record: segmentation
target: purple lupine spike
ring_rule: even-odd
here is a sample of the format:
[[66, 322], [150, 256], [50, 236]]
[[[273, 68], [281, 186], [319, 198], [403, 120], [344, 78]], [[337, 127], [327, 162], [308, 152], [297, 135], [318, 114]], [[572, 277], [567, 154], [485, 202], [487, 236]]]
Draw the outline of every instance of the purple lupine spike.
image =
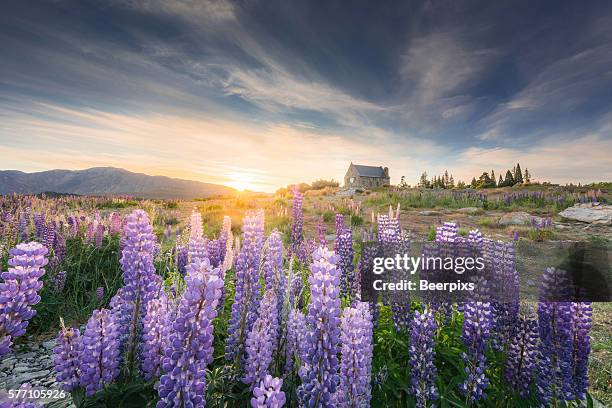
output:
[[109, 233], [111, 234], [118, 234], [121, 232], [122, 224], [121, 215], [118, 213], [114, 212], [110, 215], [109, 220], [110, 220]]
[[102, 224], [98, 224], [95, 231], [95, 245], [98, 249], [102, 247], [105, 230], [105, 226]]
[[282, 384], [282, 379], [277, 378], [267, 375], [259, 384], [258, 386], [253, 389], [253, 396], [251, 399], [251, 408], [279, 408], [283, 407], [286, 401], [285, 393], [281, 390]]
[[458, 227], [457, 223], [453, 222], [445, 222], [441, 227], [436, 228], [436, 235], [435, 242], [447, 242], [451, 243], [455, 242], [459, 237], [458, 231]]
[[467, 302], [463, 304], [464, 319], [462, 340], [467, 348], [468, 352], [462, 355], [465, 366], [467, 377], [464, 382], [460, 384], [459, 389], [466, 397], [469, 402], [473, 403], [486, 397], [485, 390], [489, 384], [489, 380], [485, 374], [487, 363], [485, 353], [486, 343], [490, 336], [492, 313], [490, 302], [477, 302]]
[[[336, 236], [338, 236], [345, 228], [345, 223], [344, 216], [341, 214], [336, 214], [335, 217], [335, 228]], [[336, 250], [335, 246], [333, 250]]]
[[37, 242], [21, 243], [9, 251], [10, 257], [8, 262], [9, 270], [0, 274], [3, 281], [0, 285], [0, 356], [5, 355], [9, 350], [14, 338], [21, 336], [25, 333], [28, 322], [36, 313], [32, 306], [38, 303], [41, 299], [37, 292], [43, 287], [43, 282], [38, 279], [45, 273], [44, 267], [48, 262], [46, 256], [48, 252], [47, 248]]
[[[130, 371], [133, 367], [136, 351], [136, 347], [140, 342], [142, 319], [146, 314], [147, 303], [151, 300], [156, 298], [161, 286], [161, 277], [155, 273], [154, 260], [158, 248], [151, 224], [147, 215], [143, 210], [134, 210], [126, 219], [123, 237], [123, 247], [120, 262], [123, 271], [124, 289], [122, 293], [123, 307], [119, 310], [127, 315], [117, 319], [121, 321], [120, 328], [128, 330], [127, 344], [125, 345], [127, 354], [127, 367]], [[136, 311], [134, 308], [139, 305]]]
[[413, 318], [410, 334], [409, 359], [409, 364], [411, 371], [411, 389], [416, 399], [416, 407], [421, 408], [426, 408], [431, 401], [437, 400], [439, 396], [435, 381], [437, 371], [434, 362], [435, 358], [434, 345], [434, 338], [437, 326], [432, 311], [425, 309], [422, 313], [416, 311]]
[[572, 385], [573, 363], [572, 357], [573, 351], [572, 320], [572, 305], [569, 299], [570, 282], [566, 271], [554, 268], [547, 268], [541, 279], [538, 308], [539, 341], [539, 359], [537, 377], [537, 392], [540, 402], [544, 405], [554, 404], [558, 402], [574, 400]]
[[278, 305], [276, 297], [276, 290], [272, 289], [267, 291], [259, 307], [259, 316], [255, 322], [252, 329], [248, 334], [245, 344], [246, 355], [244, 383], [249, 385], [253, 388], [262, 381], [269, 373], [269, 368], [278, 344]]
[[56, 226], [54, 221], [50, 221], [44, 225], [44, 244], [50, 252], [53, 248], [56, 237]]
[[372, 364], [373, 348], [372, 343], [373, 327], [368, 303], [363, 302], [356, 302], [354, 307], [344, 309], [341, 324], [341, 341], [340, 385], [334, 397], [339, 407], [347, 408], [354, 407], [370, 406], [371, 394], [371, 387], [370, 382], [372, 371]]
[[64, 288], [66, 280], [66, 271], [59, 271], [52, 279], [54, 287], [57, 292], [62, 292]]
[[199, 239], [203, 238], [203, 230], [201, 213], [194, 209], [190, 217], [190, 241], [195, 239]]
[[207, 242], [208, 240], [201, 237], [193, 237], [189, 239], [188, 250], [188, 256], [189, 262], [193, 262], [197, 259], [203, 260], [205, 259], [209, 259], [209, 255], [207, 247], [208, 246]]
[[284, 375], [286, 376], [290, 374], [293, 370], [296, 359], [301, 358], [302, 353], [301, 348], [305, 339], [306, 319], [303, 313], [299, 310], [293, 309], [289, 314], [287, 326], [287, 333], [285, 351], [285, 362]]
[[181, 275], [185, 275], [188, 262], [189, 258], [188, 247], [189, 246], [185, 245], [178, 244], [179, 240], [177, 238], [177, 244], [175, 248], [175, 258], [176, 266], [178, 271]]
[[172, 328], [162, 363], [162, 374], [158, 388], [159, 400], [156, 408], [168, 408], [182, 406], [203, 407], [205, 403], [204, 397], [206, 390], [205, 370], [207, 365], [213, 360], [213, 329], [212, 322], [216, 315], [223, 282], [212, 268], [207, 259], [202, 260], [197, 259], [188, 265], [188, 272], [185, 278], [185, 291], [181, 299], [176, 318], [172, 321]]
[[302, 263], [306, 263], [306, 252], [304, 248], [303, 235], [303, 194], [295, 187], [293, 193], [292, 221], [291, 250], [298, 258]]
[[283, 246], [282, 237], [278, 230], [274, 229], [269, 236], [268, 241], [267, 250], [265, 254], [265, 259], [263, 265], [263, 272], [266, 290], [275, 290], [277, 294], [277, 306], [279, 317], [282, 310], [285, 298], [287, 284], [287, 280], [283, 268]]
[[206, 251], [208, 255], [209, 260], [213, 267], [220, 267], [221, 263], [220, 244], [219, 239], [207, 240]]
[[105, 292], [105, 288], [103, 287], [98, 287], [96, 290], [95, 295], [96, 293], [96, 299], [98, 302], [102, 300], [104, 298]]
[[89, 320], [82, 338], [82, 348], [80, 364], [80, 384], [85, 390], [86, 396], [92, 396], [119, 376], [119, 368], [121, 360], [120, 355], [119, 332], [115, 317], [111, 311], [106, 309], [95, 310]]
[[504, 370], [504, 376], [506, 380], [514, 390], [518, 392], [520, 396], [524, 398], [528, 397], [533, 381], [534, 371], [536, 367], [537, 359], [538, 325], [535, 313], [531, 307], [522, 312], [519, 316], [516, 329], [512, 338], [508, 345], [507, 357]]
[[336, 238], [337, 243], [335, 245], [336, 249], [336, 253], [339, 258], [338, 267], [341, 272], [341, 296], [348, 296], [352, 299], [354, 297], [355, 293], [353, 285], [355, 281], [354, 270], [354, 254], [353, 247], [352, 230], [349, 228], [345, 228]]
[[219, 240], [220, 256], [221, 258], [220, 263], [224, 262], [225, 258], [228, 248], [227, 249], [228, 243], [231, 247], [231, 218], [228, 216], [224, 216], [223, 220], [222, 227], [218, 240]]
[[324, 247], [328, 246], [327, 245], [326, 232], [326, 226], [324, 222], [322, 217], [320, 217], [317, 223], [317, 233], [318, 245]]
[[141, 353], [142, 359], [141, 369], [144, 379], [148, 381], [161, 375], [161, 366], [164, 354], [168, 341], [166, 334], [165, 327], [171, 323], [168, 319], [168, 299], [162, 291], [159, 298], [151, 300], [147, 306], [147, 313], [143, 320], [143, 340]]
[[572, 361], [573, 365], [572, 384], [574, 398], [579, 401], [585, 401], [588, 384], [588, 360], [591, 348], [590, 343], [590, 337], [589, 333], [592, 325], [592, 305], [588, 302], [573, 302], [571, 306], [573, 341], [573, 348]]
[[340, 315], [340, 272], [335, 266], [338, 260], [334, 253], [324, 248], [318, 248], [313, 254], [313, 261], [310, 268], [312, 273], [309, 278], [311, 297], [306, 318], [308, 329], [303, 347], [301, 366], [299, 372], [302, 382], [298, 390], [298, 397], [304, 406], [314, 406], [326, 408], [333, 406], [332, 398], [339, 384], [340, 379], [338, 373], [338, 360], [340, 329], [339, 325]]
[[64, 327], [62, 321], [62, 329], [59, 331], [55, 348], [53, 350], [53, 358], [57, 381], [61, 383], [62, 389], [69, 392], [79, 386], [80, 368], [79, 366], [81, 357], [82, 347], [82, 338], [78, 329]]
[[264, 223], [263, 210], [253, 213], [249, 213], [245, 216], [242, 227], [244, 238], [241, 250], [236, 260], [235, 269], [236, 273], [235, 296], [229, 323], [226, 350], [226, 360], [232, 360], [240, 367], [244, 358], [244, 342], [248, 333], [251, 329], [256, 318], [259, 304], [259, 266], [264, 237]]

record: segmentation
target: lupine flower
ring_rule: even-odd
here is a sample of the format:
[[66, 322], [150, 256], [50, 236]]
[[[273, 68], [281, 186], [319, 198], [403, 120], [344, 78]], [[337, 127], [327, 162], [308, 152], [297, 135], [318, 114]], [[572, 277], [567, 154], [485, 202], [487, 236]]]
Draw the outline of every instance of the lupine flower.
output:
[[177, 244], [175, 248], [175, 260], [178, 272], [183, 276], [186, 272], [186, 268], [189, 260], [188, 245], [182, 245], [178, 244], [178, 238], [177, 240]]
[[251, 399], [251, 408], [280, 408], [284, 406], [286, 400], [285, 393], [281, 390], [282, 384], [282, 380], [271, 376], [272, 375], [267, 375], [253, 391], [253, 396]]
[[317, 231], [318, 245], [321, 246], [326, 247], [327, 245], [326, 232], [326, 226], [321, 216], [317, 223]]
[[242, 227], [244, 239], [240, 253], [236, 261], [235, 269], [236, 273], [236, 283], [234, 301], [231, 316], [229, 323], [226, 350], [226, 359], [233, 360], [241, 366], [244, 355], [244, 342], [255, 321], [259, 304], [259, 266], [260, 256], [263, 244], [264, 224], [263, 211], [246, 215]]
[[529, 394], [530, 389], [533, 382], [534, 371], [536, 367], [537, 359], [538, 325], [534, 311], [529, 308], [520, 314], [517, 322], [517, 326], [512, 339], [508, 344], [507, 356], [505, 365], [504, 376], [506, 380], [514, 390], [518, 392], [521, 397], [526, 398]]
[[165, 328], [172, 323], [168, 319], [168, 300], [163, 291], [159, 298], [151, 300], [147, 306], [147, 313], [143, 320], [142, 352], [141, 350], [142, 360], [141, 370], [144, 378], [148, 381], [161, 375], [161, 367], [164, 351], [167, 347], [168, 337]]
[[453, 222], [445, 222], [442, 226], [437, 228], [435, 242], [447, 242], [454, 243], [459, 236], [458, 231], [458, 227], [457, 223]]
[[70, 391], [79, 386], [80, 368], [79, 367], [82, 349], [82, 338], [78, 329], [71, 328], [65, 328], [62, 321], [62, 328], [58, 334], [56, 345], [53, 351], [53, 358], [57, 381], [62, 384], [62, 388], [66, 391]]
[[248, 334], [245, 344], [246, 353], [245, 374], [243, 381], [253, 387], [260, 383], [269, 373], [269, 368], [272, 361], [273, 355], [276, 350], [278, 341], [278, 305], [276, 297], [276, 290], [273, 289], [268, 291], [260, 304], [259, 315], [252, 329]]
[[473, 403], [486, 397], [485, 390], [489, 386], [489, 381], [485, 374], [487, 366], [485, 353], [486, 343], [490, 336], [492, 313], [490, 302], [467, 302], [463, 305], [464, 319], [462, 339], [467, 348], [468, 352], [462, 355], [465, 365], [465, 370], [468, 378], [458, 387], [471, 403]]
[[291, 247], [293, 253], [297, 255], [302, 262], [302, 258], [301, 254], [303, 249], [302, 247], [303, 243], [303, 234], [302, 230], [303, 226], [303, 212], [302, 208], [303, 204], [303, 195], [298, 189], [295, 185], [293, 192], [292, 222]]
[[231, 247], [231, 218], [228, 216], [224, 216], [221, 231], [219, 235], [219, 244], [221, 260], [221, 264], [225, 260], [225, 256], [228, 249], [228, 242]]
[[95, 245], [97, 248], [101, 248], [102, 246], [105, 230], [105, 226], [102, 224], [98, 224], [95, 231]]
[[306, 319], [303, 313], [299, 310], [293, 309], [289, 314], [287, 326], [287, 333], [285, 351], [285, 365], [284, 372], [286, 377], [293, 370], [295, 361], [297, 358], [301, 358], [302, 353], [301, 348], [305, 339], [306, 333]]
[[[128, 320], [128, 326], [120, 325], [122, 329], [128, 328], [129, 332], [127, 351], [130, 357], [134, 356], [136, 344], [138, 344], [142, 323], [141, 319], [145, 316], [148, 302], [157, 296], [161, 283], [161, 278], [155, 273], [154, 258], [157, 251], [157, 244], [147, 214], [142, 210], [135, 210], [127, 217], [124, 229], [123, 242], [123, 248], [120, 262], [123, 272], [124, 285], [123, 298], [123, 309], [119, 309], [128, 316], [118, 318], [121, 322]], [[141, 305], [138, 309], [134, 311], [135, 305]], [[128, 361], [130, 367], [133, 361]]]
[[199, 211], [193, 210], [190, 219], [190, 240], [203, 237], [203, 231], [201, 214]]
[[205, 258], [209, 259], [207, 240], [201, 237], [191, 237], [189, 241], [188, 248], [188, 256], [189, 262], [193, 262], [197, 259], [204, 260]]
[[569, 282], [566, 271], [548, 267], [542, 277], [540, 288], [540, 300], [538, 304], [539, 344], [539, 360], [537, 378], [537, 392], [540, 402], [544, 405], [553, 404], [558, 401], [574, 400], [572, 379], [573, 371], [573, 361], [572, 304], [568, 300]]
[[80, 364], [80, 385], [85, 388], [85, 394], [90, 397], [100, 390], [119, 376], [120, 356], [120, 348], [118, 327], [114, 316], [110, 310], [104, 309], [99, 310], [95, 310], [89, 320], [82, 338], [82, 350]]
[[208, 260], [197, 260], [189, 265], [188, 272], [185, 279], [186, 289], [181, 299], [177, 315], [172, 324], [172, 329], [162, 364], [162, 375], [158, 386], [159, 400], [157, 404], [157, 408], [171, 408], [180, 406], [189, 407], [195, 407], [204, 406], [205, 402], [204, 398], [206, 390], [205, 370], [207, 365], [212, 362], [213, 342], [213, 329], [212, 322], [217, 314], [217, 308], [223, 282], [218, 276], [217, 272], [213, 271]]
[[592, 305], [588, 302], [573, 302], [571, 306], [573, 341], [573, 348], [572, 361], [573, 365], [572, 384], [573, 392], [575, 400], [584, 401], [586, 398], [586, 393], [588, 385], [588, 359], [591, 347], [589, 334], [592, 324]]
[[338, 365], [338, 360], [340, 329], [340, 299], [339, 295], [340, 271], [336, 268], [337, 258], [334, 253], [324, 248], [319, 248], [313, 254], [312, 273], [309, 278], [311, 297], [306, 319], [308, 327], [303, 347], [301, 366], [299, 372], [302, 382], [298, 390], [298, 396], [303, 406], [332, 407], [333, 403], [332, 398], [339, 384]]
[[413, 318], [410, 334], [409, 359], [409, 363], [411, 371], [411, 388], [416, 398], [416, 406], [419, 408], [427, 408], [427, 401], [434, 401], [439, 397], [435, 382], [437, 372], [434, 363], [435, 358], [434, 345], [434, 337], [436, 329], [436, 325], [433, 313], [429, 310], [425, 309], [422, 313], [416, 311]]
[[41, 301], [38, 292], [44, 284], [39, 279], [45, 272], [44, 267], [48, 262], [46, 256], [48, 249], [36, 242], [30, 243], [23, 243], [10, 250], [9, 269], [1, 274], [3, 281], [0, 285], [0, 357], [8, 353], [13, 339], [24, 334], [29, 321], [36, 313], [32, 306]]
[[279, 316], [284, 302], [284, 297], [287, 283], [285, 274], [283, 270], [283, 246], [282, 237], [278, 230], [274, 229], [268, 239], [267, 249], [263, 266], [263, 273], [267, 291], [274, 290], [278, 294], [277, 298], [278, 310]]
[[53, 278], [53, 283], [56, 291], [58, 292], [62, 292], [64, 288], [66, 279], [66, 271], [59, 271]]
[[368, 304], [363, 302], [356, 302], [355, 306], [344, 309], [341, 324], [341, 353], [340, 374], [341, 382], [335, 397], [338, 407], [356, 407], [369, 406], [371, 398], [371, 387], [370, 383], [372, 367], [372, 358], [373, 352], [372, 343], [373, 327]]
[[352, 232], [350, 228], [346, 228], [336, 238], [337, 244], [335, 245], [336, 249], [336, 253], [339, 259], [338, 266], [341, 272], [341, 296], [348, 296], [352, 299], [355, 294], [354, 287], [353, 287], [355, 279], [354, 274], [354, 266], [353, 262], [354, 258]]
[[104, 287], [98, 287], [96, 290], [96, 299], [97, 301], [101, 301], [103, 299], [105, 292], [105, 291]]

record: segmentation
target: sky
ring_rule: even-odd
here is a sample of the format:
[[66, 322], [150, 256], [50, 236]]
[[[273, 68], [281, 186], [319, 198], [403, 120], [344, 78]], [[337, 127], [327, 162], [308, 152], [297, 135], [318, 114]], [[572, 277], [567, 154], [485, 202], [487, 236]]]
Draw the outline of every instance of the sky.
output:
[[389, 167], [393, 184], [403, 176], [414, 185], [423, 171], [433, 176], [447, 169], [460, 181], [493, 169], [497, 175], [519, 162], [538, 180], [558, 183], [612, 180], [612, 3], [607, 1], [390, 1], [380, 2], [342, 1], [112, 0], [6, 1], [0, 14], [0, 169], [31, 171], [113, 166], [150, 174], [185, 178], [269, 192], [287, 184], [333, 178], [341, 181], [350, 162]]

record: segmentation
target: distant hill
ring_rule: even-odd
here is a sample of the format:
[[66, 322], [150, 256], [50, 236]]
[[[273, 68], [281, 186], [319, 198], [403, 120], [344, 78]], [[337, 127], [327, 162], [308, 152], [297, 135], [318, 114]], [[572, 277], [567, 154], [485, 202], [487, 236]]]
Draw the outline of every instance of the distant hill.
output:
[[68, 170], [54, 170], [32, 173], [28, 173], [12, 170], [0, 171], [0, 194], [20, 193], [25, 194], [36, 194], [44, 192], [49, 192], [88, 195], [126, 194], [149, 198], [173, 198], [188, 199], [226, 194], [236, 191], [226, 186], [189, 180], [179, 179], [162, 176], [152, 176], [140, 173], [131, 172], [123, 169], [110, 167], [95, 167], [89, 169], [72, 171]]

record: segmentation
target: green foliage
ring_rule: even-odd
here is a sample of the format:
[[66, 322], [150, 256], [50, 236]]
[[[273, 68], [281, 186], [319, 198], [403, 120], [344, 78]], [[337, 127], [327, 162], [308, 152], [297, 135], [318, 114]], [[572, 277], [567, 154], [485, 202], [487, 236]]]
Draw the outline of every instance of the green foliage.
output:
[[333, 221], [335, 218], [335, 213], [332, 211], [326, 211], [322, 214], [324, 222], [328, 223]]
[[351, 224], [351, 226], [359, 226], [363, 225], [364, 221], [362, 217], [358, 215], [352, 215], [350, 220]]
[[320, 179], [311, 183], [311, 189], [315, 190], [319, 190], [327, 187], [331, 187], [336, 188], [334, 187], [339, 187], [339, 182], [333, 179], [330, 180], [326, 180]]
[[[115, 236], [110, 238], [105, 238], [101, 248], [97, 248], [93, 245], [85, 243], [80, 239], [68, 239], [67, 244], [67, 252], [64, 260], [57, 271], [48, 271], [42, 278], [44, 284], [40, 294], [42, 299], [36, 307], [37, 313], [28, 326], [28, 333], [41, 333], [58, 326], [59, 318], [63, 317], [66, 321], [84, 321], [90, 316], [93, 310], [107, 305], [112, 296], [123, 283], [122, 273], [119, 262], [119, 238]], [[67, 271], [65, 285], [62, 291], [58, 292], [53, 282], [53, 277], [61, 270]], [[104, 296], [99, 302], [96, 298], [95, 292], [98, 287], [103, 287], [105, 292]]]

